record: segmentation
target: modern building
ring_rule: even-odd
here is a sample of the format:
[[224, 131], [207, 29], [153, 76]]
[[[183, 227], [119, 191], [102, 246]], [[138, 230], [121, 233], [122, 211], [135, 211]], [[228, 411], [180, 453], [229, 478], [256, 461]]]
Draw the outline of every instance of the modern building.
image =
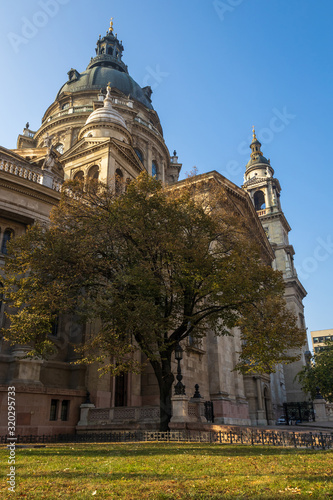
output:
[[[47, 222], [51, 208], [59, 202], [61, 185], [65, 179], [98, 179], [119, 189], [117, 178], [126, 184], [144, 170], [166, 184], [180, 187], [183, 181], [177, 181], [181, 167], [175, 150], [171, 155], [164, 139], [159, 117], [152, 104], [150, 87], [141, 88], [131, 77], [122, 58], [123, 46], [114, 33], [112, 23], [105, 36], [98, 39], [95, 56], [82, 73], [72, 68], [68, 73], [68, 78], [43, 116], [41, 127], [36, 131], [31, 131], [28, 123], [17, 141], [17, 150], [0, 149], [0, 268], [4, 263], [7, 240], [23, 233], [35, 221]], [[0, 346], [0, 412], [7, 415], [7, 385], [17, 387], [17, 434], [41, 434], [73, 432], [77, 427], [87, 429], [127, 428], [131, 426], [157, 427], [159, 411], [158, 384], [150, 366], [140, 375], [130, 373], [116, 378], [106, 375], [99, 377], [96, 367], [73, 363], [78, 358], [71, 345], [82, 341], [84, 329], [67, 318], [61, 318], [52, 335], [58, 353], [49, 361], [25, 359], [26, 346], [10, 346], [2, 340]], [[293, 379], [305, 362], [306, 344], [299, 362], [278, 367], [274, 375], [245, 376], [233, 371], [241, 345], [239, 333], [235, 329], [233, 337], [215, 337], [209, 334], [200, 345], [187, 344], [182, 364], [184, 380], [189, 395], [193, 394], [198, 383], [201, 396], [214, 404], [215, 424], [251, 424], [256, 425], [273, 423], [283, 412], [283, 402], [304, 401], [305, 396]], [[290, 227], [283, 212], [280, 200], [281, 187], [268, 160], [263, 156], [260, 143], [253, 132], [250, 160], [246, 167], [244, 185], [239, 187], [215, 171], [195, 177], [192, 181], [199, 185], [211, 182], [222, 184], [237, 210], [248, 218], [256, 238], [261, 244], [266, 260], [283, 272], [286, 288], [286, 302], [297, 316], [299, 327], [305, 327], [302, 299], [307, 295], [298, 278], [293, 262], [294, 251], [288, 240]], [[201, 418], [191, 400], [188, 404], [188, 413], [194, 422]], [[0, 326], [6, 326], [4, 304], [0, 301]], [[6, 434], [5, 418], [1, 418], [0, 434]]]
[[317, 353], [325, 347], [325, 342], [329, 341], [333, 341], [333, 329], [324, 329], [326, 330], [311, 331], [312, 348], [313, 348], [314, 353]]

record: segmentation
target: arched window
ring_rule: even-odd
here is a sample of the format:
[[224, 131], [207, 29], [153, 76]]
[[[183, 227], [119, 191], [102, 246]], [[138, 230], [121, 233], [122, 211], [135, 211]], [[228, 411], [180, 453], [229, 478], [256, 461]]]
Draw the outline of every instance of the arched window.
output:
[[123, 189], [123, 175], [122, 171], [118, 168], [115, 173], [115, 191], [118, 195], [122, 193]]
[[156, 164], [154, 160], [152, 163], [152, 176], [155, 177], [153, 176], [157, 177], [158, 173], [158, 169]]
[[88, 176], [88, 178], [91, 180], [95, 180], [97, 181], [99, 177], [99, 168], [96, 164], [89, 169]]
[[263, 192], [259, 190], [254, 193], [254, 201], [255, 209], [256, 211], [263, 210], [266, 208], [265, 201], [265, 196]]
[[112, 55], [113, 55], [113, 48], [111, 45], [109, 48], [108, 46], [107, 53], [107, 54]]
[[58, 143], [55, 147], [55, 151], [56, 150], [61, 154], [63, 154], [64, 150], [64, 145], [62, 143]]
[[7, 254], [7, 244], [9, 240], [13, 237], [14, 233], [15, 232], [11, 229], [6, 229], [3, 236], [1, 248], [1, 253], [6, 254]]
[[79, 171], [75, 173], [73, 179], [77, 181], [83, 181], [84, 179], [84, 175], [83, 171]]
[[143, 163], [143, 155], [141, 151], [139, 149], [135, 148], [134, 150], [140, 161]]
[[59, 315], [57, 315], [54, 319], [51, 324], [51, 334], [52, 336], [56, 336], [58, 335], [59, 319]]

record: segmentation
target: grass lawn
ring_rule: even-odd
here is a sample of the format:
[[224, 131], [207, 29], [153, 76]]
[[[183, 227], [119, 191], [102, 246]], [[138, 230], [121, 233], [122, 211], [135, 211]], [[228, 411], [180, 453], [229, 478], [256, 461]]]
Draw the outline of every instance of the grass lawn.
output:
[[8, 492], [6, 481], [8, 450], [4, 447], [0, 448], [1, 476], [0, 497], [4, 499], [17, 497], [31, 499], [77, 498], [82, 499], [231, 499], [258, 499], [309, 498], [316, 499], [333, 498], [332, 474], [333, 470], [333, 452], [266, 447], [235, 446], [200, 443], [128, 443], [124, 444], [94, 444], [48, 445], [44, 448], [16, 448], [16, 493]]

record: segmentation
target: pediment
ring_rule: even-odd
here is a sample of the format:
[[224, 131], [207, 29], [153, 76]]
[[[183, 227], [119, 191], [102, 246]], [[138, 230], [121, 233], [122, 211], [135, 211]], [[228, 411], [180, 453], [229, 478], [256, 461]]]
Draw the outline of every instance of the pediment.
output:
[[134, 167], [138, 172], [145, 170], [144, 166], [139, 159], [134, 150], [132, 146], [120, 141], [116, 139], [112, 139], [112, 142], [116, 150], [118, 150], [120, 154], [126, 158]]
[[84, 137], [78, 142], [63, 154], [61, 158], [62, 161], [66, 161], [72, 159], [77, 155], [81, 155], [83, 153], [88, 153], [100, 148], [105, 147], [105, 145], [110, 143], [110, 138], [90, 138]]

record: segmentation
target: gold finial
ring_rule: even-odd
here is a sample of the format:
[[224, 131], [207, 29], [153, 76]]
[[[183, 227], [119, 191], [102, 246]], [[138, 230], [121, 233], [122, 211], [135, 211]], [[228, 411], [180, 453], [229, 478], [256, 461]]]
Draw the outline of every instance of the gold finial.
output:
[[253, 125], [252, 129], [253, 135], [253, 141], [256, 141], [257, 140], [255, 132], [255, 128]]
[[113, 31], [113, 19], [115, 18], [111, 17], [109, 31], [111, 34]]
[[107, 87], [107, 89], [110, 93], [111, 91], [111, 82], [108, 82]]

